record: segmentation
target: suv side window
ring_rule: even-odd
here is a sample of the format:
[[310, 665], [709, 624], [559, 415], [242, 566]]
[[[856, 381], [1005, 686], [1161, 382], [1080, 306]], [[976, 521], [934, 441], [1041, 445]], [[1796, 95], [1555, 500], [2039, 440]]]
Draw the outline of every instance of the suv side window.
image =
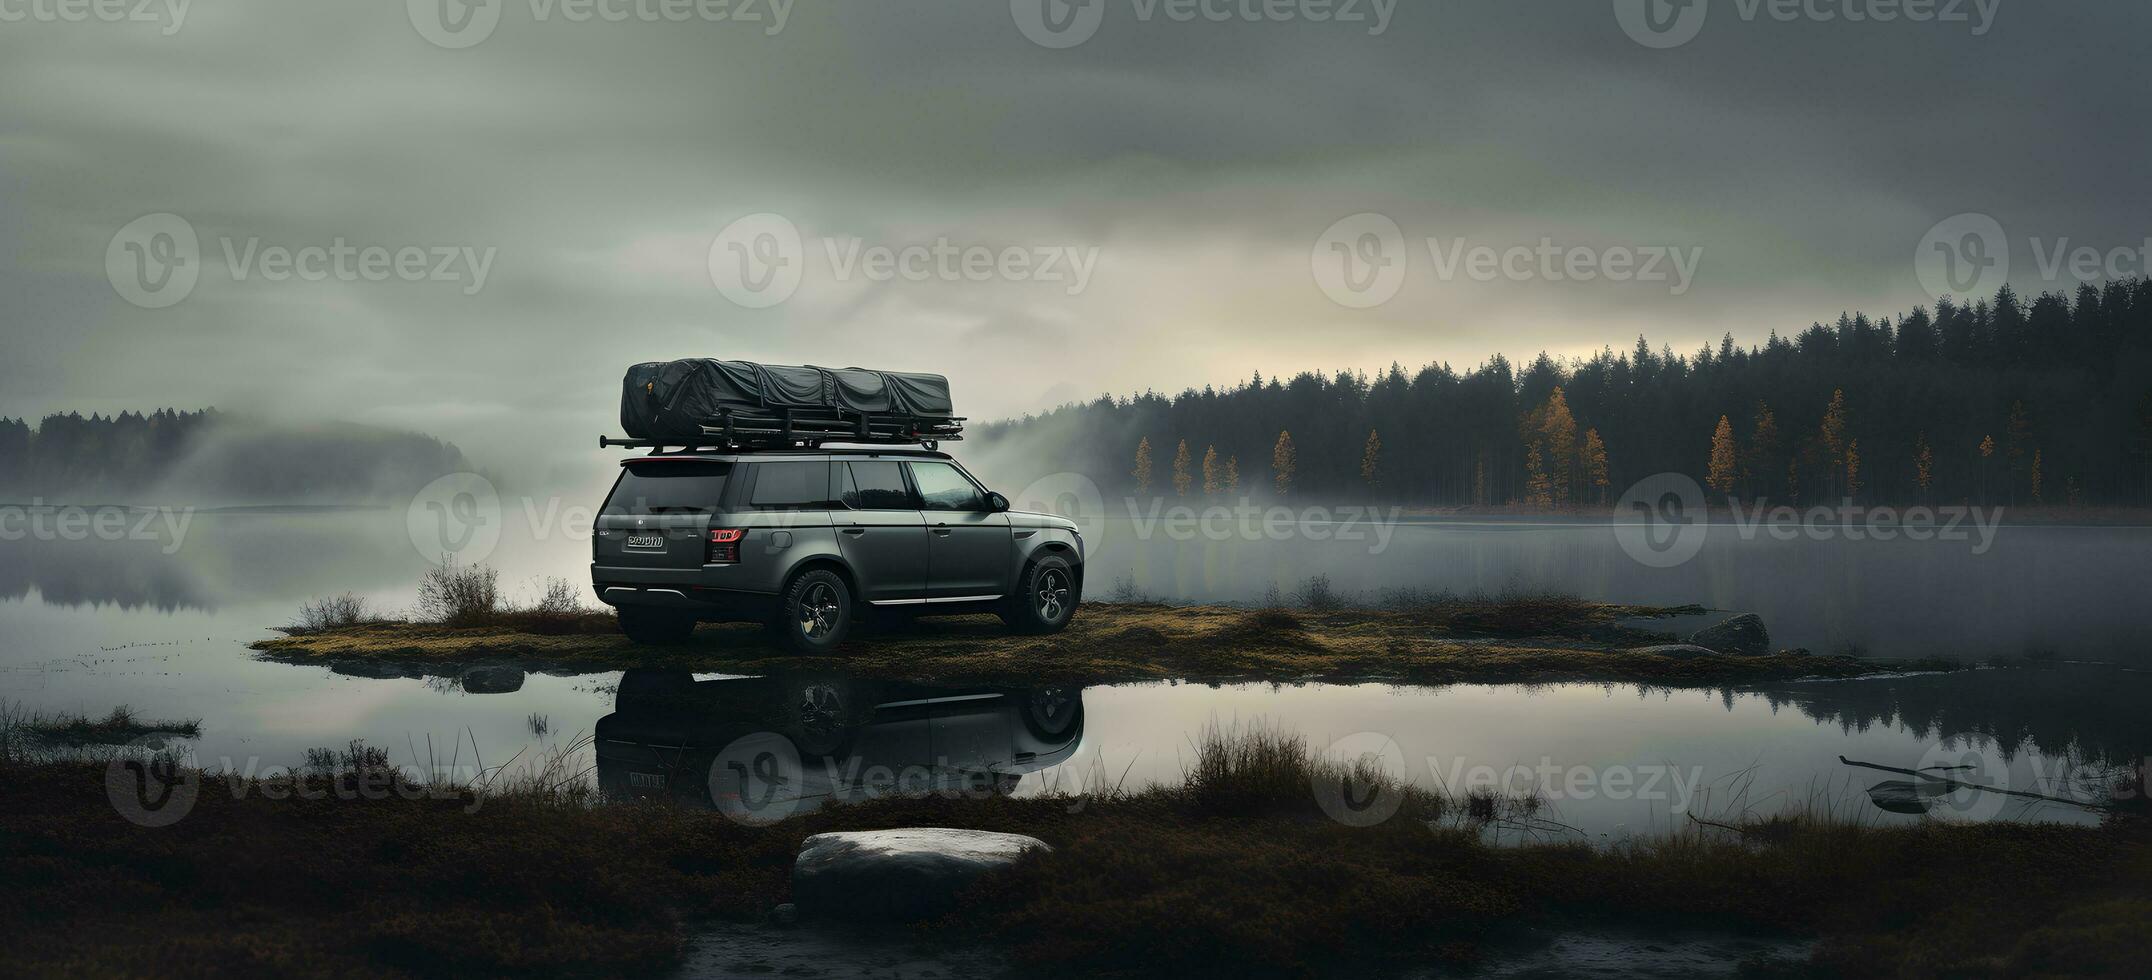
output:
[[893, 461], [853, 461], [836, 467], [848, 471], [841, 498], [845, 505], [858, 510], [918, 510], [919, 506], [905, 481], [901, 464]]
[[829, 463], [821, 461], [783, 461], [757, 463], [754, 486], [749, 498], [749, 506], [768, 509], [824, 509], [828, 507]]
[[911, 462], [912, 476], [919, 489], [923, 510], [973, 512], [987, 510], [984, 496], [977, 486], [957, 468], [945, 462], [931, 461]]

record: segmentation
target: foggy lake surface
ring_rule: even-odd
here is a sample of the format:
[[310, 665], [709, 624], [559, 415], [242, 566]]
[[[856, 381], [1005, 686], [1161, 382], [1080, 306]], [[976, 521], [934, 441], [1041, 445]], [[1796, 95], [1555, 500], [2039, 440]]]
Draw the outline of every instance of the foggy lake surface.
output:
[[[1762, 614], [1779, 644], [1828, 651], [1854, 645], [1877, 657], [1953, 656], [1969, 660], [2043, 653], [2032, 667], [1726, 690], [1656, 690], [1606, 684], [1409, 686], [1150, 683], [1082, 688], [1080, 737], [1048, 766], [1020, 767], [1019, 793], [1178, 781], [1207, 726], [1266, 726], [1298, 733], [1318, 748], [1381, 749], [1398, 776], [1456, 793], [1488, 783], [1548, 797], [1547, 817], [1568, 831], [1604, 840], [1679, 824], [1682, 810], [1705, 816], [1823, 804], [1879, 821], [1915, 819], [1868, 805], [1867, 788], [1898, 776], [1841, 765], [1839, 757], [1903, 768], [1975, 762], [2013, 787], [2047, 792], [2091, 766], [2145, 757], [2152, 729], [2142, 718], [2148, 628], [2134, 605], [2151, 539], [2146, 530], [2003, 526], [1983, 555], [1966, 543], [1747, 540], [1727, 528], [1683, 566], [1652, 569], [1629, 558], [1605, 523], [1431, 518], [1395, 530], [1386, 546], [1339, 540], [1177, 540], [1110, 521], [1092, 535], [1091, 598], [1103, 598], [1120, 579], [1133, 591], [1174, 600], [1251, 601], [1323, 573], [1344, 593], [1416, 588], [1472, 593], [1541, 588], [1624, 602], [1687, 603]], [[243, 645], [288, 622], [306, 599], [351, 590], [391, 613], [409, 607], [425, 565], [400, 509], [334, 513], [198, 514], [179, 548], [162, 541], [0, 541], [0, 700], [22, 711], [103, 713], [124, 703], [146, 718], [202, 719], [195, 761], [240, 770], [300, 764], [308, 749], [365, 741], [401, 764], [456, 758], [493, 765], [576, 741], [617, 710], [618, 673], [492, 677], [369, 676], [258, 660]], [[548, 575], [587, 584], [588, 537], [536, 533], [514, 516], [488, 555], [510, 597], [529, 598]], [[2091, 819], [2073, 807], [1955, 801], [1964, 818]], [[952, 729], [904, 750], [947, 753]]]

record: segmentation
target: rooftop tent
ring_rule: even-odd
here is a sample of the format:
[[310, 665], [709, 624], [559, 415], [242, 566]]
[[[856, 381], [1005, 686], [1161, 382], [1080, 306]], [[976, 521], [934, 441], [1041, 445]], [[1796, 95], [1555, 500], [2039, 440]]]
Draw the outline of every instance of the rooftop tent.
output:
[[642, 363], [629, 368], [623, 380], [621, 423], [629, 438], [640, 440], [692, 441], [713, 435], [705, 429], [737, 430], [764, 435], [782, 431], [789, 418], [803, 440], [826, 438], [834, 441], [866, 429], [878, 441], [910, 441], [901, 437], [920, 432], [919, 438], [957, 438], [962, 428], [954, 417], [947, 378], [931, 374], [877, 371], [872, 369], [777, 365], [710, 359]]

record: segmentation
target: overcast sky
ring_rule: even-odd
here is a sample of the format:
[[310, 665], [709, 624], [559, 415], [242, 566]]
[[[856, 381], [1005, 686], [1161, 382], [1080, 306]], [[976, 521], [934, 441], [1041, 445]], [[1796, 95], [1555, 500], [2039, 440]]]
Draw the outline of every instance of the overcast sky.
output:
[[[1875, 22], [1863, 0], [1820, 0], [1788, 21], [1753, 6], [1714, 4], [1702, 22], [1627, 18], [1623, 3], [1211, 1], [1176, 21], [1177, 0], [982, 0], [965, 4], [522, 0], [148, 5], [149, 22], [103, 22], [85, 0], [0, 0], [0, 415], [210, 404], [423, 429], [462, 443], [570, 460], [614, 425], [620, 368], [636, 360], [707, 356], [944, 371], [975, 418], [1021, 413], [1104, 392], [1181, 388], [1307, 368], [1365, 368], [1630, 347], [1640, 332], [1685, 353], [1729, 330], [1745, 344], [1856, 308], [1886, 314], [1933, 301], [1915, 254], [1989, 231], [1988, 216], [2021, 290], [2075, 285], [2039, 266], [2057, 244], [2130, 249], [2108, 265], [2140, 272], [2149, 222], [2144, 105], [2152, 8], [2140, 3], [1946, 2], [1932, 20]], [[1536, 254], [1475, 278], [1470, 250], [1522, 246]], [[286, 276], [277, 254], [323, 249]], [[1536, 253], [1543, 238], [1557, 248], [1554, 281]]]

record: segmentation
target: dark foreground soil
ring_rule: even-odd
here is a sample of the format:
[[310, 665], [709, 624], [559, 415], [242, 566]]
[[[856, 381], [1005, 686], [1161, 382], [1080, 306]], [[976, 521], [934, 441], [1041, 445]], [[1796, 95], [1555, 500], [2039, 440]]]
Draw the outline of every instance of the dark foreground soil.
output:
[[121, 819], [107, 795], [105, 765], [0, 763], [0, 938], [9, 975], [601, 976], [650, 974], [709, 959], [726, 932], [706, 922], [759, 923], [788, 895], [788, 867], [804, 836], [825, 830], [944, 825], [1035, 834], [1055, 847], [975, 886], [955, 914], [908, 930], [899, 940], [1029, 976], [1355, 976], [1470, 963], [1550, 931], [1698, 931], [1816, 941], [1809, 962], [1749, 964], [1767, 975], [1946, 976], [2140, 976], [2152, 931], [2152, 835], [2129, 821], [2098, 827], [1927, 824], [1890, 829], [1790, 820], [1730, 832], [1707, 828], [1606, 850], [1574, 845], [1490, 848], [1437, 799], [1414, 795], [1393, 818], [1365, 828], [1334, 823], [1278, 773], [1225, 773], [1189, 786], [1082, 799], [926, 798], [827, 808], [772, 827], [745, 827], [717, 814], [656, 805], [600, 805], [560, 794], [431, 799], [272, 798], [263, 784], [204, 779], [191, 812], [172, 826], [149, 828]]

